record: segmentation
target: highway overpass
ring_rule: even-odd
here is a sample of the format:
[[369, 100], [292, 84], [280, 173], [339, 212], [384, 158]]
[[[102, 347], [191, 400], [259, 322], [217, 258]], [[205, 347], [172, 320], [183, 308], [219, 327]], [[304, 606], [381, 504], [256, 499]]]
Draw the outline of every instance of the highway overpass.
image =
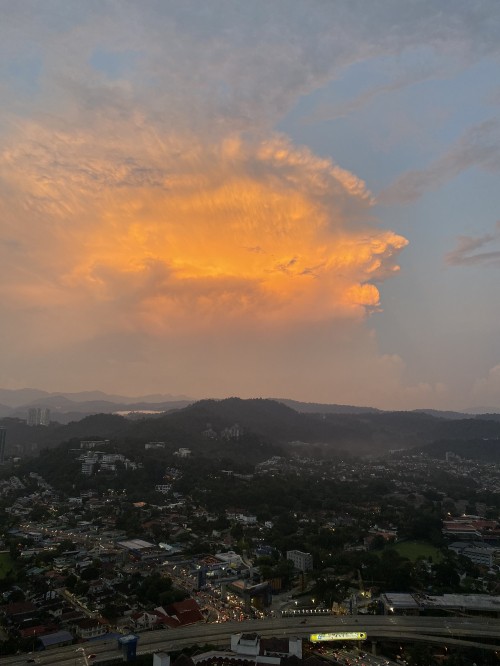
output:
[[[200, 624], [179, 629], [169, 629], [139, 633], [138, 653], [161, 651], [172, 652], [195, 644], [206, 645], [229, 646], [231, 634], [242, 632], [256, 632], [262, 636], [295, 636], [307, 639], [314, 632], [367, 632], [366, 649], [370, 649], [371, 642], [382, 640], [436, 643], [452, 647], [465, 646], [500, 651], [500, 620], [489, 618], [414, 617], [406, 616], [364, 616], [348, 617], [326, 616], [310, 616], [304, 625], [304, 618], [278, 618], [216, 624]], [[28, 659], [34, 657], [37, 663], [46, 666], [79, 666], [84, 663], [82, 652], [76, 652], [76, 647], [85, 647], [87, 654], [95, 654], [97, 663], [117, 656], [116, 638], [53, 649], [31, 655], [19, 655], [1, 658], [0, 666], [24, 666]]]

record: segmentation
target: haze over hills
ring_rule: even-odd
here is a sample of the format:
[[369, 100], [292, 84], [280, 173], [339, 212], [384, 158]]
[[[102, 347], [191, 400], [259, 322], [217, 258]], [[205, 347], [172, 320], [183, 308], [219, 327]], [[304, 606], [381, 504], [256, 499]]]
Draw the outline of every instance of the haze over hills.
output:
[[134, 397], [110, 394], [99, 391], [88, 391], [72, 393], [58, 392], [53, 393], [36, 389], [27, 388], [18, 390], [0, 389], [0, 417], [10, 417], [26, 418], [29, 409], [33, 407], [49, 408], [51, 412], [51, 419], [65, 424], [88, 415], [103, 413], [111, 413], [123, 411], [153, 411], [164, 412], [190, 404], [193, 400], [185, 396], [178, 396], [167, 394], [152, 394], [139, 397]]
[[[32, 388], [14, 389], [0, 389], [0, 417], [11, 417], [26, 418], [29, 409], [33, 407], [49, 408], [51, 412], [51, 419], [63, 424], [94, 414], [104, 413], [137, 412], [165, 412], [185, 407], [197, 401], [193, 398], [185, 395], [165, 394], [149, 394], [141, 396], [126, 396], [118, 394], [109, 394], [99, 390], [75, 392], [50, 392]], [[324, 403], [313, 403], [284, 398], [271, 398], [270, 399], [288, 406], [299, 413], [322, 414], [376, 414], [391, 413], [374, 407]], [[446, 419], [459, 419], [480, 417], [485, 414], [494, 414], [498, 412], [493, 408], [476, 409], [472, 408], [462, 411], [442, 411], [429, 408], [413, 410], [414, 413], [422, 413]]]
[[312, 413], [319, 413], [323, 414], [332, 413], [339, 413], [346, 414], [351, 413], [355, 414], [366, 413], [381, 413], [383, 410], [371, 407], [324, 403], [317, 403], [305, 402], [284, 398], [276, 398], [274, 399], [286, 405], [299, 412]]
[[30, 388], [16, 389], [8, 389], [0, 388], [0, 403], [13, 408], [26, 406], [36, 402], [36, 406], [42, 406], [42, 402], [47, 400], [61, 398], [68, 400], [75, 404], [102, 401], [130, 405], [138, 402], [159, 403], [177, 401], [192, 401], [192, 399], [184, 395], [160, 394], [149, 394], [138, 397], [134, 397], [115, 394], [108, 394], [98, 390], [92, 391], [70, 392], [50, 392], [42, 390]]
[[[483, 417], [446, 418], [421, 412], [387, 412], [369, 411], [357, 413], [340, 413], [300, 412], [281, 402], [268, 399], [249, 399], [230, 398], [222, 400], [203, 400], [156, 415], [147, 414], [134, 420], [116, 414], [102, 413], [79, 418], [67, 424], [53, 422], [48, 426], [29, 427], [23, 420], [11, 417], [2, 419], [0, 424], [8, 428], [8, 452], [20, 447], [29, 452], [55, 446], [71, 439], [106, 438], [119, 442], [124, 440], [140, 442], [161, 440], [175, 446], [186, 446], [201, 454], [214, 448], [203, 433], [210, 429], [219, 434], [225, 429], [237, 424], [246, 436], [254, 436], [262, 443], [261, 454], [265, 459], [268, 447], [274, 451], [280, 446], [284, 452], [294, 450], [306, 453], [314, 450], [319, 455], [332, 456], [348, 451], [353, 455], [379, 455], [392, 450], [420, 447], [437, 441], [500, 440], [500, 418], [490, 414]], [[236, 457], [242, 453], [240, 448], [232, 446], [227, 455]]]

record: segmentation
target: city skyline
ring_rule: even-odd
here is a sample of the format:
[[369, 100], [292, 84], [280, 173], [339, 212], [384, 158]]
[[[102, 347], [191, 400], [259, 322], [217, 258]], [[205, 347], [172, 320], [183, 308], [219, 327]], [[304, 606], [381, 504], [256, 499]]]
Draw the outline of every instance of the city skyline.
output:
[[387, 409], [500, 407], [500, 307], [496, 286], [500, 261], [500, 148], [499, 5], [496, 1], [402, 3], [391, 0], [369, 2], [206, 2], [108, 1], [84, 4], [54, 0], [43, 4], [22, 0], [14, 5], [1, 1], [0, 136], [0, 255], [3, 267], [0, 387], [12, 389], [32, 387], [55, 392], [95, 390], [127, 395], [170, 393], [193, 397], [272, 396], [315, 402], [366, 405]]

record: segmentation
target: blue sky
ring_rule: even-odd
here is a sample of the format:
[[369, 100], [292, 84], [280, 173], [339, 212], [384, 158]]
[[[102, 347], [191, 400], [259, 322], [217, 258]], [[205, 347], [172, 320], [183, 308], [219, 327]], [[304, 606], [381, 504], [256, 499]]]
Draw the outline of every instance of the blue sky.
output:
[[3, 19], [0, 29], [0, 254], [3, 268], [2, 385], [9, 389], [31, 386], [52, 390], [100, 389], [132, 395], [159, 392], [204, 396], [273, 396], [401, 409], [482, 407], [500, 409], [500, 301], [497, 288], [500, 263], [500, 93], [499, 60], [500, 6], [496, 0], [441, 2], [287, 0], [246, 2], [241, 0], [103, 1], [0, 2]]
[[[474, 405], [474, 399], [467, 395], [472, 377], [487, 375], [500, 355], [498, 281], [498, 262], [482, 262], [477, 265], [452, 266], [446, 265], [445, 256], [455, 247], [458, 236], [481, 236], [492, 233], [499, 218], [500, 194], [497, 186], [498, 170], [487, 171], [472, 163], [469, 168], [434, 190], [424, 192], [416, 201], [377, 207], [377, 217], [411, 241], [400, 258], [401, 274], [383, 287], [383, 312], [374, 316], [369, 323], [376, 329], [381, 352], [396, 353], [406, 360], [407, 376], [420, 383], [454, 382], [457, 403]], [[352, 65], [340, 78], [302, 98], [281, 123], [283, 130], [323, 155], [334, 155], [337, 161], [364, 179], [376, 194], [391, 184], [402, 173], [412, 170], [423, 170], [443, 155], [473, 127], [498, 118], [498, 59], [491, 56], [460, 68], [452, 63], [441, 63], [432, 52], [416, 49], [414, 54], [372, 60]], [[432, 64], [438, 73], [431, 77]], [[492, 396], [491, 406], [499, 405]]]

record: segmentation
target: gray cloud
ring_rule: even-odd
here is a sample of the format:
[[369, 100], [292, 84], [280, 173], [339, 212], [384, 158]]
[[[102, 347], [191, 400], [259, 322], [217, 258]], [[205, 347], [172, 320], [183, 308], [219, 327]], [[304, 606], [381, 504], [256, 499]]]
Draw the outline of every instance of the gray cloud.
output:
[[496, 231], [491, 234], [487, 234], [478, 237], [460, 236], [457, 240], [457, 244], [455, 248], [446, 255], [445, 260], [447, 264], [453, 266], [492, 265], [496, 265], [500, 266], [500, 249], [495, 249], [487, 251], [479, 251], [486, 246], [490, 246], [493, 243], [500, 241], [500, 220], [496, 225]]
[[500, 122], [496, 119], [490, 119], [467, 130], [459, 140], [442, 156], [430, 164], [426, 169], [409, 171], [401, 176], [392, 184], [380, 193], [377, 199], [380, 204], [399, 204], [410, 203], [416, 200], [426, 192], [436, 190], [469, 168], [476, 167], [490, 171], [496, 171], [500, 169]]
[[[0, 245], [4, 275], [1, 287], [4, 325], [0, 334], [3, 376], [25, 384], [56, 382], [53, 388], [120, 387], [133, 393], [171, 387], [184, 392], [262, 394], [264, 384], [270, 393], [283, 394], [295, 384], [298, 397], [369, 402], [376, 395], [380, 405], [401, 399], [405, 363], [397, 356], [380, 356], [374, 334], [364, 325], [366, 309], [378, 307], [378, 290], [369, 282], [392, 275], [405, 239], [381, 230], [368, 214], [371, 198], [358, 178], [272, 134], [277, 123], [299, 98], [334, 80], [353, 64], [375, 57], [393, 56], [425, 45], [437, 57], [443, 54], [463, 69], [484, 56], [499, 57], [499, 0], [455, 0], [446, 7], [434, 0], [253, 0], [88, 0], [84, 3], [73, 0], [0, 0], [2, 19], [0, 26], [0, 216], [8, 242], [19, 243], [27, 260], [17, 261], [11, 246]], [[361, 106], [380, 93], [371, 89], [353, 103]], [[284, 327], [270, 325], [288, 308]], [[204, 314], [218, 321], [206, 333]], [[406, 84], [404, 74], [385, 91]], [[269, 275], [277, 289], [262, 289]], [[179, 326], [178, 310], [188, 323]]]
[[333, 103], [325, 103], [321, 104], [311, 113], [302, 119], [302, 123], [307, 124], [313, 124], [320, 122], [329, 121], [348, 116], [357, 111], [366, 107], [379, 96], [394, 92], [426, 80], [430, 78], [435, 78], [441, 74], [440, 70], [435, 64], [421, 67], [401, 74], [392, 81], [386, 84], [371, 87], [365, 90], [351, 99], [337, 104]]
[[[307, 3], [284, 0], [247, 2], [230, 0], [214, 0], [201, 6], [197, 0], [172, 1], [168, 2], [120, 0], [80, 3], [56, 0], [39, 3], [27, 0], [19, 3], [3, 3], [0, 48], [0, 62], [21, 58], [28, 42], [31, 55], [41, 61], [40, 87], [36, 102], [57, 115], [77, 113], [77, 109], [95, 110], [114, 109], [117, 114], [130, 107], [139, 107], [157, 122], [173, 122], [201, 131], [210, 125], [212, 133], [268, 127], [277, 121], [299, 97], [332, 79], [345, 67], [368, 57], [396, 54], [423, 44], [450, 55], [466, 65], [484, 55], [499, 55], [500, 6], [496, 0], [475, 1], [457, 0], [447, 13], [433, 0], [405, 3], [395, 0], [326, 2], [313, 0]], [[131, 63], [127, 60], [126, 79], [130, 85], [122, 85], [97, 67], [93, 57], [97, 51], [119, 60], [122, 55], [137, 54]], [[61, 94], [67, 99], [61, 108]], [[368, 97], [378, 93], [369, 90]]]

